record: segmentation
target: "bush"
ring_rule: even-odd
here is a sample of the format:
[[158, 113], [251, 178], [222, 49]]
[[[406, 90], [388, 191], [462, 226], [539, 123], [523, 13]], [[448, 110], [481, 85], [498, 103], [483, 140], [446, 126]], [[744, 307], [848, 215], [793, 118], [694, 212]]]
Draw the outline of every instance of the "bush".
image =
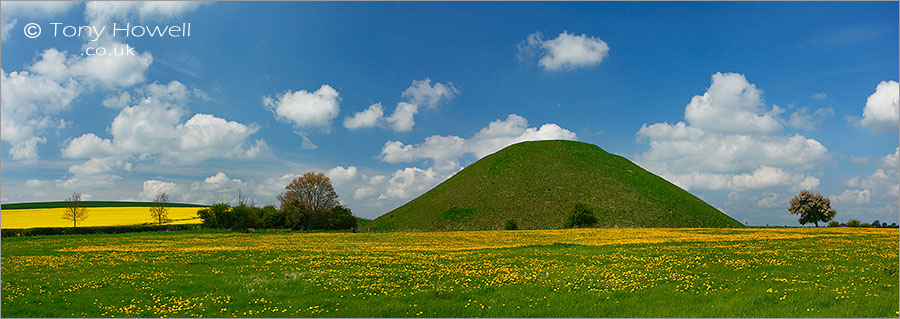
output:
[[852, 219], [847, 222], [847, 227], [860, 227], [861, 224], [859, 220], [853, 219]]
[[860, 227], [864, 227], [866, 228], [871, 227], [871, 224], [869, 223], [864, 223], [860, 225]]
[[840, 223], [836, 221], [833, 221], [829, 222], [827, 226], [830, 227], [839, 227], [840, 225]]
[[874, 220], [870, 225], [872, 226], [870, 227], [876, 228], [881, 227], [881, 222], [878, 220]]
[[512, 219], [510, 219], [505, 222], [505, 230], [517, 230], [518, 228], [516, 220]]
[[342, 206], [338, 206], [332, 209], [331, 208], [328, 218], [328, 225], [327, 229], [338, 230], [347, 230], [356, 228], [358, 226], [356, 218], [353, 216], [351, 210]]
[[575, 204], [569, 212], [566, 219], [565, 226], [566, 228], [581, 227], [589, 227], [597, 223], [597, 217], [595, 216], [593, 208], [588, 205], [588, 203], [580, 202]]
[[278, 210], [272, 205], [268, 205], [262, 208], [262, 227], [270, 229], [278, 229], [289, 228], [287, 224], [287, 220], [284, 213], [282, 211]]

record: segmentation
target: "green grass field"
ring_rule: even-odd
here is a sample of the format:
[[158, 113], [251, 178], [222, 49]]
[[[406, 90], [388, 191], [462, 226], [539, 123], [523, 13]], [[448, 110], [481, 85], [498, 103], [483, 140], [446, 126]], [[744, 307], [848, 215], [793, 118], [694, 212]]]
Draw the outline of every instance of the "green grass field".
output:
[[241, 233], [205, 231], [2, 238], [2, 317], [474, 317], [898, 317], [898, 231], [894, 229], [655, 229], [633, 228], [628, 229], [594, 229], [417, 233], [321, 233], [275, 232]]

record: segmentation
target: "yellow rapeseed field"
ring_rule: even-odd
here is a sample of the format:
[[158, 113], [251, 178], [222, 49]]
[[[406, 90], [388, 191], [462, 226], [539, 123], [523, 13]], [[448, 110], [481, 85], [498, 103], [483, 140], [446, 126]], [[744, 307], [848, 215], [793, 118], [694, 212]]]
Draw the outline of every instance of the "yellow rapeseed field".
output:
[[[45, 209], [5, 209], [0, 212], [0, 226], [4, 229], [15, 229], [45, 227], [72, 227], [72, 222], [63, 218], [65, 208], [47, 208]], [[110, 226], [144, 224], [154, 222], [149, 214], [150, 207], [89, 207], [87, 217], [84, 221], [79, 222], [77, 226]], [[170, 207], [168, 211], [171, 220], [170, 224], [198, 224], [202, 222], [197, 215], [198, 207]]]

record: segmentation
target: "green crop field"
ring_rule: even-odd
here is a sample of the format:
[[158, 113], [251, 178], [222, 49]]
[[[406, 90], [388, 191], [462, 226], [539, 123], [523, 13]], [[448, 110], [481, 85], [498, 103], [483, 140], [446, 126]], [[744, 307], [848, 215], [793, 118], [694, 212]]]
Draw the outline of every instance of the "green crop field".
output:
[[188, 231], [107, 235], [72, 235], [2, 238], [2, 317], [509, 317], [898, 317], [898, 230], [892, 229], [805, 228], [801, 229], [696, 229], [624, 228], [521, 231], [342, 233]]

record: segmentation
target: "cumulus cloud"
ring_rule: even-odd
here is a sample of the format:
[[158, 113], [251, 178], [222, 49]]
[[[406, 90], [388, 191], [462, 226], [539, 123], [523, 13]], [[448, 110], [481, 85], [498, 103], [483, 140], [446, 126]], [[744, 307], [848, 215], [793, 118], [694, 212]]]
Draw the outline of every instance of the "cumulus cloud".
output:
[[807, 108], [801, 108], [797, 111], [792, 113], [788, 121], [789, 126], [807, 131], [812, 130], [827, 117], [834, 114], [834, 110], [831, 108], [821, 108], [812, 113], [809, 112]]
[[323, 84], [318, 90], [311, 92], [304, 90], [293, 92], [289, 90], [281, 94], [277, 94], [273, 97], [267, 96], [263, 98], [263, 103], [275, 116], [279, 120], [291, 123], [298, 128], [319, 128], [326, 132], [331, 130], [331, 121], [337, 116], [340, 111], [340, 93], [327, 84]]
[[870, 202], [870, 191], [867, 189], [846, 189], [843, 193], [830, 197], [834, 202], [841, 203], [862, 204]]
[[420, 105], [430, 109], [434, 109], [441, 104], [453, 98], [459, 91], [450, 83], [445, 84], [437, 82], [432, 85], [429, 77], [422, 80], [414, 80], [410, 86], [401, 95], [405, 100], [398, 103], [393, 112], [390, 116], [385, 117], [381, 103], [370, 105], [366, 110], [355, 113], [351, 116], [345, 117], [344, 127], [352, 130], [378, 126], [387, 127], [399, 132], [409, 132], [415, 125], [415, 116], [418, 112]]
[[569, 71], [574, 69], [591, 67], [599, 64], [607, 57], [610, 49], [606, 42], [596, 37], [591, 37], [584, 34], [575, 35], [565, 31], [552, 40], [544, 40], [542, 33], [538, 32], [529, 35], [525, 41], [521, 42], [518, 46], [519, 53], [518, 57], [523, 60], [530, 60], [538, 57], [538, 65], [546, 70], [557, 71]]
[[392, 129], [399, 132], [410, 132], [415, 124], [414, 117], [418, 111], [418, 107], [417, 105], [405, 102], [399, 102], [391, 116], [387, 117], [385, 120]]
[[196, 9], [204, 3], [202, 2], [188, 1], [156, 1], [122, 2], [92, 1], [85, 4], [85, 19], [92, 25], [96, 26], [109, 25], [113, 22], [117, 21], [121, 22], [125, 21], [136, 20], [143, 22], [169, 20], [180, 17]]
[[338, 166], [328, 170], [325, 173], [335, 185], [340, 185], [355, 179], [357, 175], [357, 168], [354, 166], [345, 167], [341, 166]]
[[159, 194], [164, 192], [168, 194], [170, 198], [174, 198], [178, 194], [183, 194], [183, 187], [180, 186], [173, 182], [166, 182], [158, 180], [147, 180], [143, 182], [143, 186], [142, 191], [138, 195], [138, 197], [144, 200], [151, 201]]
[[787, 201], [781, 199], [780, 195], [776, 193], [765, 193], [761, 199], [757, 202], [757, 206], [769, 208], [774, 207], [785, 206]]
[[343, 123], [343, 126], [348, 129], [353, 130], [363, 128], [370, 128], [379, 125], [384, 113], [380, 102], [369, 106], [366, 110], [354, 113], [354, 115], [346, 117]]
[[762, 97], [762, 90], [747, 81], [744, 75], [735, 73], [717, 73], [712, 75], [712, 83], [703, 95], [694, 96], [685, 109], [685, 119], [692, 127], [719, 132], [732, 133], [772, 133], [782, 128], [776, 117], [780, 112], [780, 108], [774, 107], [771, 111], [763, 112], [764, 104]]
[[874, 132], [896, 131], [900, 122], [900, 90], [900, 84], [896, 81], [883, 81], [878, 84], [874, 93], [869, 96], [863, 110], [863, 116], [859, 123], [862, 126], [869, 129]]
[[62, 149], [62, 157], [88, 160], [82, 163], [72, 165], [69, 169], [71, 183], [112, 175], [119, 171], [130, 171], [134, 162], [142, 160], [154, 160], [166, 164], [186, 164], [197, 163], [212, 158], [254, 158], [268, 152], [269, 146], [261, 139], [250, 142], [250, 136], [259, 131], [256, 123], [248, 125], [220, 118], [210, 114], [195, 114], [185, 121], [181, 120], [188, 114], [184, 105], [197, 96], [197, 91], [188, 89], [179, 82], [173, 81], [167, 84], [153, 83], [136, 90], [135, 105], [123, 107], [107, 129], [112, 138], [102, 138], [93, 133], [87, 133], [68, 141]]
[[414, 80], [409, 88], [408, 88], [402, 93], [402, 97], [407, 99], [412, 104], [423, 106], [430, 108], [435, 108], [443, 101], [451, 100], [459, 91], [454, 87], [452, 83], [445, 84], [439, 83], [432, 85], [430, 79], [427, 78], [423, 80]]
[[399, 141], [392, 141], [386, 142], [379, 157], [383, 161], [391, 163], [409, 162], [419, 159], [429, 159], [433, 161], [433, 168], [441, 172], [455, 171], [460, 168], [459, 160], [463, 155], [470, 153], [480, 158], [495, 152], [507, 146], [525, 141], [563, 139], [572, 140], [577, 139], [576, 134], [551, 123], [545, 124], [538, 128], [528, 126], [528, 122], [524, 117], [514, 114], [509, 114], [506, 119], [500, 119], [493, 121], [486, 127], [481, 129], [470, 140], [455, 136], [442, 136], [436, 135], [427, 137], [423, 143], [407, 145]]
[[[717, 73], [712, 76], [712, 83], [706, 93], [701, 96], [696, 96], [685, 106], [685, 122], [644, 124], [637, 133], [638, 141], [649, 141], [649, 149], [637, 156], [637, 162], [645, 168], [686, 189], [718, 190], [734, 191], [785, 188], [792, 190], [813, 189], [819, 186], [819, 179], [805, 172], [824, 159], [828, 151], [826, 147], [816, 140], [797, 134], [789, 136], [781, 134], [780, 109], [774, 106], [768, 110], [762, 99], [762, 90], [747, 81], [743, 75], [732, 73]], [[816, 111], [824, 115], [827, 111]]]

